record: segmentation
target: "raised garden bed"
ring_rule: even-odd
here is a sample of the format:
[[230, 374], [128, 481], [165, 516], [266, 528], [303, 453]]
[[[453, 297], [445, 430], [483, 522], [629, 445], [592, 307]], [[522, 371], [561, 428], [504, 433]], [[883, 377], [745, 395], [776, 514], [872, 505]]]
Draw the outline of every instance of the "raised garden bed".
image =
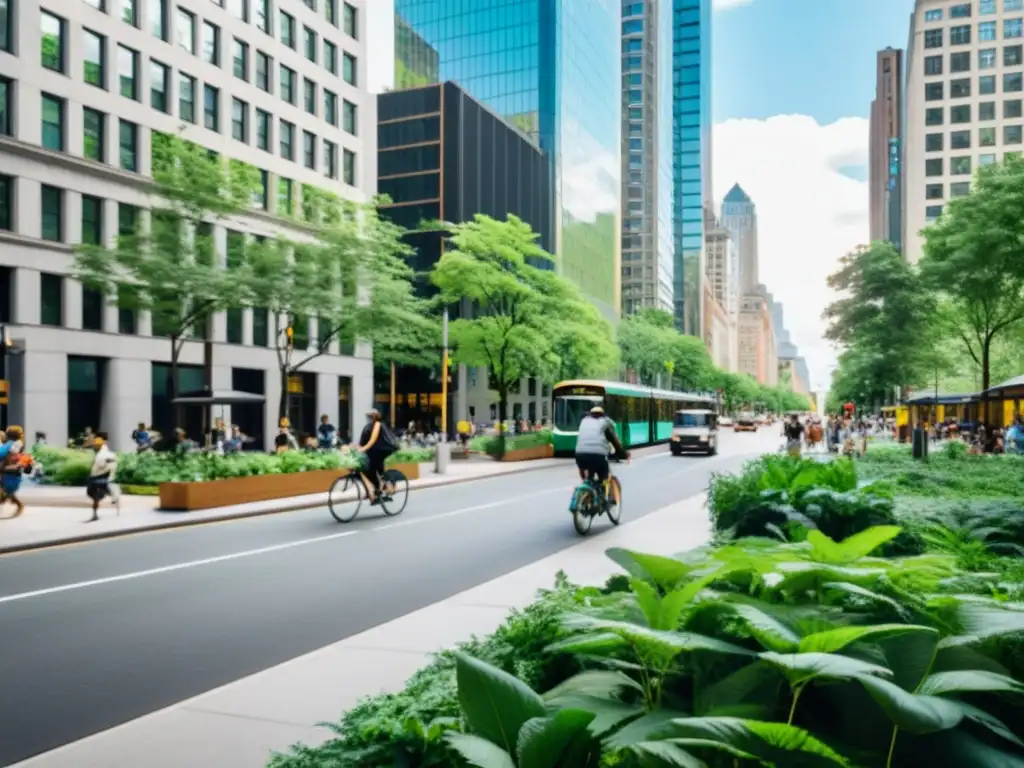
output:
[[553, 445], [549, 444], [541, 445], [526, 448], [509, 450], [500, 460], [506, 462], [513, 462], [552, 458], [554, 455]]
[[[160, 509], [171, 511], [191, 511], [321, 493], [326, 494], [332, 482], [341, 473], [349, 470], [330, 469], [313, 471], [275, 474], [194, 482], [170, 482], [160, 484]], [[402, 471], [410, 481], [420, 479], [420, 464], [390, 464], [389, 467]]]

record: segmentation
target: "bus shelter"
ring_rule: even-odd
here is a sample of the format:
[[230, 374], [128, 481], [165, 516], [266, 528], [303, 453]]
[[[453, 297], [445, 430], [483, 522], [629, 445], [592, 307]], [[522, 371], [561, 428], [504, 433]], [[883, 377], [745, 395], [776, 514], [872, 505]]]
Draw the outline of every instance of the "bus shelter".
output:
[[998, 419], [1001, 426], [1009, 426], [1017, 417], [1024, 417], [1024, 374], [1003, 382], [986, 390], [983, 394], [989, 402], [990, 420], [994, 422]]
[[906, 405], [909, 409], [909, 421], [911, 427], [936, 424], [950, 421], [958, 424], [977, 421], [979, 417], [980, 393], [951, 394], [935, 393], [917, 395], [906, 400]]

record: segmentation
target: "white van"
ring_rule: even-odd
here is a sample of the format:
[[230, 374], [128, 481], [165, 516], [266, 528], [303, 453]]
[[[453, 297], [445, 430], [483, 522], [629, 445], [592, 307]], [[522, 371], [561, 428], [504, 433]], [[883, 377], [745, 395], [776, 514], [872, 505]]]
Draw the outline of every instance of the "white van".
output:
[[717, 454], [718, 425], [716, 412], [707, 409], [677, 410], [674, 422], [670, 444], [670, 448], [673, 455], [678, 456], [687, 451], [700, 452], [710, 456]]

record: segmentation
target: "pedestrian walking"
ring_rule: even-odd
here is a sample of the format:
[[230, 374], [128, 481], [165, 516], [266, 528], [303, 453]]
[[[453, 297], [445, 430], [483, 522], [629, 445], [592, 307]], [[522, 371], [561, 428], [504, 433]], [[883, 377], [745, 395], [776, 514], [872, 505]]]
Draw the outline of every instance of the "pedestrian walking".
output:
[[0, 504], [10, 501], [15, 504], [15, 512], [10, 518], [16, 518], [24, 513], [24, 505], [17, 495], [20, 488], [23, 473], [25, 469], [25, 458], [29, 459], [27, 466], [31, 467], [31, 461], [27, 454], [23, 454], [24, 445], [23, 440], [24, 434], [21, 426], [11, 425], [5, 433], [0, 432], [4, 437], [3, 443], [0, 447]]
[[98, 512], [99, 504], [108, 496], [112, 496], [118, 515], [120, 511], [120, 494], [115, 492], [111, 486], [117, 463], [117, 456], [109, 447], [107, 443], [108, 437], [105, 432], [99, 432], [94, 437], [93, 447], [96, 453], [87, 484], [86, 489], [87, 496], [92, 500], [92, 517], [87, 522], [97, 521], [99, 517]]

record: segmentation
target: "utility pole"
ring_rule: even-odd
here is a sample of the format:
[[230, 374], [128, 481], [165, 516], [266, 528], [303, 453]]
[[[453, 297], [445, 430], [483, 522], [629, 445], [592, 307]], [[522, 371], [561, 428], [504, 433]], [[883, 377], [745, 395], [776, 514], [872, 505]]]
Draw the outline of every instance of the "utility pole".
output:
[[443, 442], [447, 442], [448, 428], [447, 411], [449, 367], [448, 348], [448, 336], [449, 314], [447, 306], [444, 307], [442, 321], [442, 369], [441, 426], [441, 438]]

